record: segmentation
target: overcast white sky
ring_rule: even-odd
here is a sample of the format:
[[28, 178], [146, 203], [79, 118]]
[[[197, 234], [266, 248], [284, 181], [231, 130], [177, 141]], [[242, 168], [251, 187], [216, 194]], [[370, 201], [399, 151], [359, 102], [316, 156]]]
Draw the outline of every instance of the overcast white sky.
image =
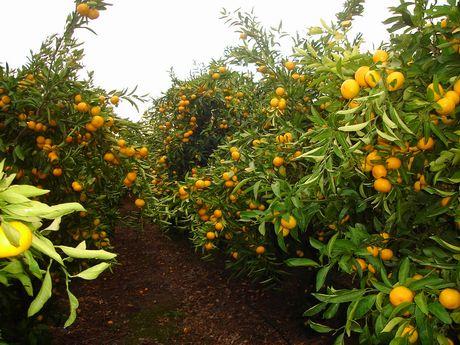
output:
[[[238, 43], [238, 36], [219, 19], [220, 9], [234, 10], [238, 8], [249, 11], [253, 8], [258, 18], [266, 25], [277, 25], [281, 19], [285, 31], [292, 33], [298, 31], [304, 33], [308, 26], [319, 25], [319, 18], [329, 21], [334, 19], [334, 14], [342, 8], [343, 0], [291, 0], [282, 2], [271, 0], [201, 0], [197, 1], [177, 0], [106, 0], [114, 4], [90, 25], [97, 32], [97, 36], [86, 32], [78, 35], [85, 40], [86, 57], [84, 61], [88, 70], [95, 70], [95, 82], [107, 90], [139, 86], [139, 93], [149, 93], [153, 96], [158, 96], [170, 86], [168, 71], [172, 65], [179, 76], [186, 77], [195, 63], [206, 63], [212, 58], [220, 58], [226, 46]], [[11, 15], [4, 14], [1, 19], [3, 28], [7, 28], [2, 37], [2, 52], [0, 62], [7, 62], [12, 66], [19, 66], [26, 61], [30, 49], [37, 50], [45, 36], [62, 31], [67, 14], [74, 9], [74, 2], [70, 0], [13, 0], [3, 6]], [[382, 21], [389, 16], [388, 6], [395, 4], [397, 0], [367, 0], [364, 16], [355, 21], [354, 31], [363, 31], [366, 47], [370, 49], [388, 37]], [[138, 112], [128, 104], [122, 104], [118, 109], [118, 115], [136, 120], [140, 118]], [[140, 105], [141, 111], [148, 105]]]

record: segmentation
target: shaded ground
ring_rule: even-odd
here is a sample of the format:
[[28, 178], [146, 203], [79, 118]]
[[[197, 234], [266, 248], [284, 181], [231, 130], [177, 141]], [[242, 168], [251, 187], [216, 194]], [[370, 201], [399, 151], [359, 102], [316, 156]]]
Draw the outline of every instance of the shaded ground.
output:
[[120, 228], [116, 229], [115, 245], [119, 254], [119, 264], [114, 270], [114, 274], [106, 273], [97, 280], [90, 282], [74, 282], [73, 291], [80, 301], [80, 313], [75, 324], [69, 330], [53, 329], [54, 344], [96, 344], [165, 344], [200, 344], [239, 345], [245, 344], [328, 345], [331, 341], [326, 337], [307, 333], [300, 316], [305, 304], [298, 298], [299, 291], [279, 292], [261, 290], [242, 281], [229, 281], [221, 263], [204, 262], [192, 250], [186, 240], [169, 238], [153, 226], [146, 226], [144, 234], [132, 229]]

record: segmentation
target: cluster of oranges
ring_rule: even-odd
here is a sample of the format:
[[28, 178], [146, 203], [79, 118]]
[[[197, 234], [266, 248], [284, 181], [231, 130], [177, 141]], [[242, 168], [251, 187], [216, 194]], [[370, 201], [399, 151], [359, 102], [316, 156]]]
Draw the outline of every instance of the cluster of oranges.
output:
[[98, 18], [100, 14], [98, 9], [96, 8], [91, 7], [88, 3], [84, 2], [79, 4], [78, 4], [76, 9], [78, 14], [89, 19], [94, 20]]

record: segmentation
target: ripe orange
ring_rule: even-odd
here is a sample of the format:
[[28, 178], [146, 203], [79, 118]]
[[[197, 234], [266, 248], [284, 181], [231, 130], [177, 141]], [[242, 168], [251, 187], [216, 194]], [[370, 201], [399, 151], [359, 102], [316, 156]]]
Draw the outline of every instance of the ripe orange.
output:
[[277, 89], [276, 87], [275, 93], [277, 96], [282, 97], [285, 93], [285, 89], [282, 87], [278, 87]]
[[220, 74], [216, 72], [217, 73], [213, 73], [212, 75], [212, 79], [216, 80], [220, 78]]
[[379, 178], [374, 181], [374, 185], [373, 185], [375, 190], [381, 193], [387, 193], [391, 191], [392, 187], [392, 185], [390, 181], [384, 178]]
[[137, 198], [135, 201], [135, 206], [139, 208], [141, 208], [145, 206], [145, 201], [143, 199]]
[[58, 177], [62, 175], [62, 169], [60, 168], [54, 168], [52, 173], [53, 173], [54, 176]]
[[277, 98], [272, 98], [270, 101], [270, 106], [274, 108], [278, 107], [279, 103], [279, 99]]
[[451, 288], [447, 288], [442, 290], [439, 296], [439, 303], [447, 309], [455, 310], [454, 309], [460, 308], [460, 292], [456, 289]]
[[369, 246], [365, 249], [371, 254], [372, 254], [373, 257], [377, 257], [379, 254], [379, 248], [375, 246]]
[[386, 249], [382, 249], [380, 252], [380, 256], [383, 261], [388, 261], [392, 259], [393, 255], [393, 251], [391, 249], [387, 248]]
[[132, 171], [128, 173], [126, 177], [130, 182], [134, 182], [137, 178], [137, 172], [133, 171]]
[[429, 150], [433, 148], [435, 144], [435, 141], [430, 136], [426, 142], [424, 137], [421, 138], [420, 138], [417, 144], [417, 147], [421, 150], [426, 151], [424, 150]]
[[[356, 260], [359, 264], [361, 268], [362, 271], [365, 271], [367, 268], [368, 267], [366, 262], [365, 260], [361, 258], [357, 258]], [[353, 264], [352, 269], [355, 271], [357, 271], [357, 267], [354, 265]]]
[[214, 217], [217, 218], [221, 218], [222, 216], [222, 211], [218, 209], [216, 209], [213, 213]]
[[117, 105], [119, 102], [119, 96], [115, 95], [110, 98], [110, 102], [114, 105]]
[[280, 110], [284, 110], [286, 108], [287, 104], [285, 99], [283, 98], [282, 97], [279, 101], [278, 105], [278, 109]]
[[408, 338], [408, 340], [409, 344], [413, 344], [417, 342], [419, 335], [418, 337], [418, 332], [413, 325], [407, 325], [403, 330], [401, 334], [401, 336], [405, 337], [406, 335]]
[[458, 79], [455, 83], [453, 89], [460, 97], [460, 79]]
[[296, 66], [295, 62], [291, 61], [287, 61], [284, 63], [284, 67], [285, 66], [287, 70], [292, 71], [295, 67]]
[[76, 11], [82, 16], [88, 16], [90, 8], [89, 7], [86, 3], [82, 3], [78, 5]]
[[386, 168], [382, 165], [375, 165], [372, 169], [372, 174], [375, 179], [378, 179], [387, 176], [387, 172]]
[[265, 253], [265, 247], [263, 246], [258, 246], [256, 249], [256, 253], [259, 255], [261, 255]]
[[87, 103], [83, 102], [81, 102], [77, 104], [77, 109], [80, 113], [81, 112], [85, 113], [89, 111], [89, 107]]
[[216, 236], [214, 232], [210, 231], [206, 233], [206, 238], [209, 240], [214, 240]]
[[279, 167], [283, 165], [284, 163], [284, 158], [278, 156], [274, 158], [272, 162], [275, 167]]
[[368, 85], [365, 80], [365, 75], [369, 70], [370, 68], [367, 66], [360, 66], [356, 71], [354, 77], [355, 79], [358, 83], [360, 87], [367, 87]]
[[377, 162], [381, 160], [381, 158], [379, 155], [378, 151], [374, 150], [367, 155], [366, 159], [366, 163], [372, 166], [377, 163]]
[[83, 187], [79, 182], [75, 181], [71, 184], [73, 190], [77, 192], [81, 192], [83, 189]]
[[217, 222], [214, 227], [216, 227], [214, 228], [218, 231], [221, 231], [223, 228], [223, 224], [219, 222]]
[[92, 120], [91, 118], [91, 123], [95, 128], [99, 128], [103, 126], [104, 124], [104, 118], [102, 116], [96, 115], [97, 116], [93, 116]]
[[445, 95], [445, 98], [447, 98], [451, 99], [454, 103], [456, 105], [458, 105], [460, 102], [460, 95], [454, 91], [450, 90], [452, 91], [447, 91]]
[[342, 83], [341, 88], [341, 93], [342, 97], [346, 99], [350, 99], [354, 98], [358, 95], [360, 90], [360, 86], [358, 82], [356, 80], [352, 79], [347, 79]]
[[117, 142], [117, 145], [120, 147], [125, 147], [126, 143], [127, 142], [123, 139], [119, 139]]
[[442, 207], [446, 207], [449, 203], [451, 199], [451, 197], [445, 197], [441, 199], [441, 203], [440, 201]]
[[441, 84], [437, 84], [437, 88], [434, 87], [433, 83], [432, 83], [427, 86], [427, 91], [428, 97], [429, 99], [433, 99], [434, 101], [438, 101], [444, 94], [444, 90]]
[[283, 218], [281, 218], [281, 225], [282, 227], [287, 229], [290, 230], [294, 229], [296, 227], [297, 223], [296, 219], [291, 215], [289, 215], [289, 218], [290, 219], [286, 220]]
[[369, 70], [365, 75], [365, 80], [369, 87], [374, 87], [377, 85], [381, 78], [380, 73], [374, 70]]
[[401, 303], [408, 302], [412, 303], [414, 298], [414, 294], [411, 290], [404, 286], [398, 286], [394, 288], [390, 292], [389, 296], [390, 302], [393, 306], [397, 306], [401, 304]]
[[395, 157], [389, 157], [386, 161], [387, 169], [390, 170], [396, 170], [400, 168], [401, 166], [401, 161], [399, 158]]
[[87, 16], [89, 19], [94, 20], [98, 18], [100, 14], [98, 10], [94, 8], [90, 8]]
[[388, 53], [386, 51], [382, 50], [376, 50], [373, 56], [373, 59], [374, 63], [383, 62], [387, 61], [388, 57]]
[[394, 91], [399, 89], [403, 86], [405, 79], [404, 75], [400, 72], [393, 72], [388, 75], [386, 80], [388, 89], [390, 91]]
[[240, 158], [240, 153], [237, 151], [233, 151], [231, 154], [232, 159], [236, 161], [238, 161]]
[[452, 99], [447, 97], [440, 98], [437, 102], [440, 108], [437, 108], [436, 111], [439, 115], [448, 115], [452, 113], [455, 109], [455, 105], [456, 105]]
[[91, 115], [94, 116], [100, 115], [101, 111], [101, 108], [98, 106], [94, 106], [96, 107], [92, 107], [91, 110]]

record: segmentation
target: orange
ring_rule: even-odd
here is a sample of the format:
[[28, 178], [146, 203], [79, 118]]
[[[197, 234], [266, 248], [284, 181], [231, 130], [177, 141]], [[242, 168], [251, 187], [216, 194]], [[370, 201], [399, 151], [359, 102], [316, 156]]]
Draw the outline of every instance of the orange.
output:
[[452, 113], [455, 109], [456, 104], [454, 102], [452, 99], [453, 98], [443, 97], [437, 101], [438, 108], [436, 108], [436, 112], [440, 115], [448, 115]]
[[123, 139], [119, 139], [117, 142], [117, 145], [120, 147], [125, 147], [126, 143], [127, 142]]
[[442, 290], [439, 296], [439, 301], [441, 305], [447, 309], [449, 309], [453, 310], [459, 308], [460, 308], [460, 292], [456, 289], [451, 288], [447, 288]]
[[100, 15], [98, 10], [93, 8], [90, 8], [87, 16], [88, 16], [89, 19], [94, 20], [98, 18], [99, 16]]
[[458, 79], [455, 83], [453, 87], [453, 89], [460, 97], [460, 79]]
[[460, 103], [460, 96], [457, 92], [450, 90], [452, 91], [447, 91], [445, 95], [445, 98], [448, 98], [452, 100], [456, 106]]
[[62, 169], [60, 168], [54, 168], [52, 173], [53, 173], [54, 176], [58, 177], [62, 175]]
[[119, 102], [119, 96], [115, 95], [110, 98], [110, 102], [114, 105], [117, 105]]
[[386, 161], [387, 169], [390, 170], [396, 170], [400, 168], [401, 166], [401, 161], [399, 158], [395, 157], [389, 157]]
[[377, 257], [379, 254], [379, 248], [375, 246], [369, 246], [365, 249], [371, 254], [372, 254], [373, 257]]
[[279, 99], [277, 98], [272, 98], [270, 101], [270, 106], [274, 108], [278, 107], [279, 103]]
[[219, 218], [223, 217], [222, 216], [222, 211], [218, 209], [216, 209], [213, 213], [214, 217]]
[[381, 158], [378, 153], [378, 151], [374, 150], [367, 155], [366, 159], [366, 163], [370, 165], [371, 166], [372, 166], [377, 163], [376, 162], [381, 160]]
[[451, 197], [445, 197], [441, 199], [441, 203], [440, 201], [442, 207], [446, 207], [449, 203], [451, 199]]
[[285, 93], [285, 89], [282, 87], [278, 87], [277, 89], [276, 87], [275, 93], [277, 96], [282, 97]]
[[284, 63], [284, 67], [285, 66], [287, 70], [292, 71], [295, 67], [296, 66], [295, 62], [291, 61], [287, 61]]
[[259, 255], [261, 255], [265, 253], [265, 247], [263, 246], [258, 246], [256, 249], [256, 253]]
[[96, 128], [99, 128], [103, 126], [104, 124], [104, 118], [98, 115], [94, 116], [93, 117], [91, 120], [91, 124]]
[[432, 83], [427, 86], [427, 91], [428, 97], [429, 99], [433, 99], [434, 101], [438, 101], [444, 94], [444, 90], [441, 84], [437, 84], [437, 88], [435, 90], [434, 84]]
[[342, 97], [346, 99], [350, 99], [354, 98], [358, 95], [360, 90], [360, 86], [358, 82], [356, 80], [352, 79], [347, 79], [342, 83], [341, 88], [341, 93]]
[[238, 161], [240, 158], [240, 153], [237, 151], [235, 151], [231, 153], [231, 156], [233, 160]]
[[141, 147], [139, 150], [139, 154], [141, 157], [145, 157], [147, 156], [149, 151], [148, 151], [147, 147]]
[[209, 232], [206, 233], [206, 238], [209, 240], [214, 240], [216, 236], [214, 232], [209, 231]]
[[375, 179], [380, 179], [378, 178], [384, 177], [387, 175], [387, 171], [385, 167], [382, 165], [375, 165], [372, 169], [372, 174]]
[[12, 221], [7, 223], [15, 229], [19, 236], [18, 241], [18, 246], [12, 245], [1, 226], [0, 229], [0, 258], [14, 257], [21, 254], [28, 249], [29, 249], [32, 243], [32, 239], [33, 237], [32, 232], [29, 227], [22, 223], [18, 221]]
[[134, 182], [137, 178], [137, 172], [133, 171], [132, 171], [128, 173], [126, 177], [130, 182]]
[[218, 231], [221, 231], [223, 228], [223, 224], [219, 222], [217, 222], [214, 227], [216, 227], [214, 228]]
[[82, 16], [88, 16], [90, 8], [89, 7], [86, 3], [82, 3], [78, 5], [76, 9], [78, 13]]
[[382, 249], [380, 253], [380, 256], [383, 261], [390, 261], [393, 256], [393, 251], [391, 249], [385, 248], [387, 249]]
[[77, 192], [79, 192], [83, 190], [83, 188], [81, 184], [79, 182], [75, 181], [71, 184], [73, 190]]
[[89, 107], [87, 103], [83, 102], [81, 102], [77, 104], [77, 109], [80, 113], [81, 112], [85, 113], [89, 111]]
[[381, 78], [380, 73], [374, 70], [369, 70], [365, 75], [365, 80], [369, 87], [374, 87], [377, 85]]
[[392, 187], [392, 185], [390, 181], [384, 178], [379, 178], [375, 180], [373, 185], [375, 190], [381, 193], [387, 193], [391, 191]]
[[367, 87], [368, 85], [365, 80], [365, 75], [369, 70], [370, 68], [367, 66], [360, 66], [356, 71], [354, 77], [355, 79], [358, 83], [360, 87]]
[[285, 109], [287, 104], [285, 99], [283, 98], [282, 97], [279, 101], [278, 105], [278, 109], [280, 110], [284, 110]]
[[386, 79], [387, 85], [389, 91], [394, 91], [399, 89], [403, 86], [405, 79], [404, 75], [400, 72], [393, 72], [388, 75]]
[[213, 249], [214, 247], [215, 246], [211, 243], [209, 242], [204, 245], [206, 246], [204, 246], [207, 251], [209, 251]]
[[212, 75], [212, 79], [216, 80], [220, 78], [220, 74], [218, 73], [213, 73]]
[[290, 219], [286, 220], [283, 218], [281, 218], [281, 225], [282, 227], [287, 229], [290, 230], [294, 229], [296, 227], [297, 223], [296, 219], [291, 215], [289, 215], [289, 218]]
[[284, 163], [284, 159], [281, 157], [278, 156], [274, 158], [272, 163], [275, 167], [279, 167], [283, 165]]
[[98, 106], [94, 106], [96, 107], [92, 107], [91, 110], [91, 115], [93, 116], [100, 115], [101, 111], [101, 108]]
[[[359, 264], [361, 268], [362, 271], [365, 271], [367, 268], [367, 264], [365, 260], [361, 258], [357, 258], [356, 260]], [[357, 269], [355, 265], [353, 265], [352, 268], [355, 271], [357, 271]]]
[[405, 337], [406, 335], [408, 338], [408, 342], [411, 344], [413, 344], [417, 342], [419, 336], [418, 335], [418, 331], [411, 325], [407, 325], [403, 330], [401, 334], [401, 336]]
[[390, 302], [393, 306], [397, 306], [401, 304], [401, 303], [408, 302], [412, 303], [414, 298], [414, 294], [411, 290], [404, 286], [398, 286], [394, 288], [390, 292], [389, 296]]
[[419, 280], [423, 278], [424, 276], [420, 274], [416, 274], [411, 278], [415, 280]]
[[433, 148], [435, 144], [435, 142], [430, 136], [426, 142], [424, 137], [423, 137], [418, 141], [417, 146], [420, 150], [426, 151], [424, 150], [429, 150]]
[[373, 59], [374, 63], [383, 62], [387, 61], [388, 57], [388, 53], [386, 51], [382, 50], [376, 50], [373, 56]]
[[145, 206], [145, 201], [142, 199], [139, 198], [135, 200], [135, 206], [139, 208], [141, 208]]

